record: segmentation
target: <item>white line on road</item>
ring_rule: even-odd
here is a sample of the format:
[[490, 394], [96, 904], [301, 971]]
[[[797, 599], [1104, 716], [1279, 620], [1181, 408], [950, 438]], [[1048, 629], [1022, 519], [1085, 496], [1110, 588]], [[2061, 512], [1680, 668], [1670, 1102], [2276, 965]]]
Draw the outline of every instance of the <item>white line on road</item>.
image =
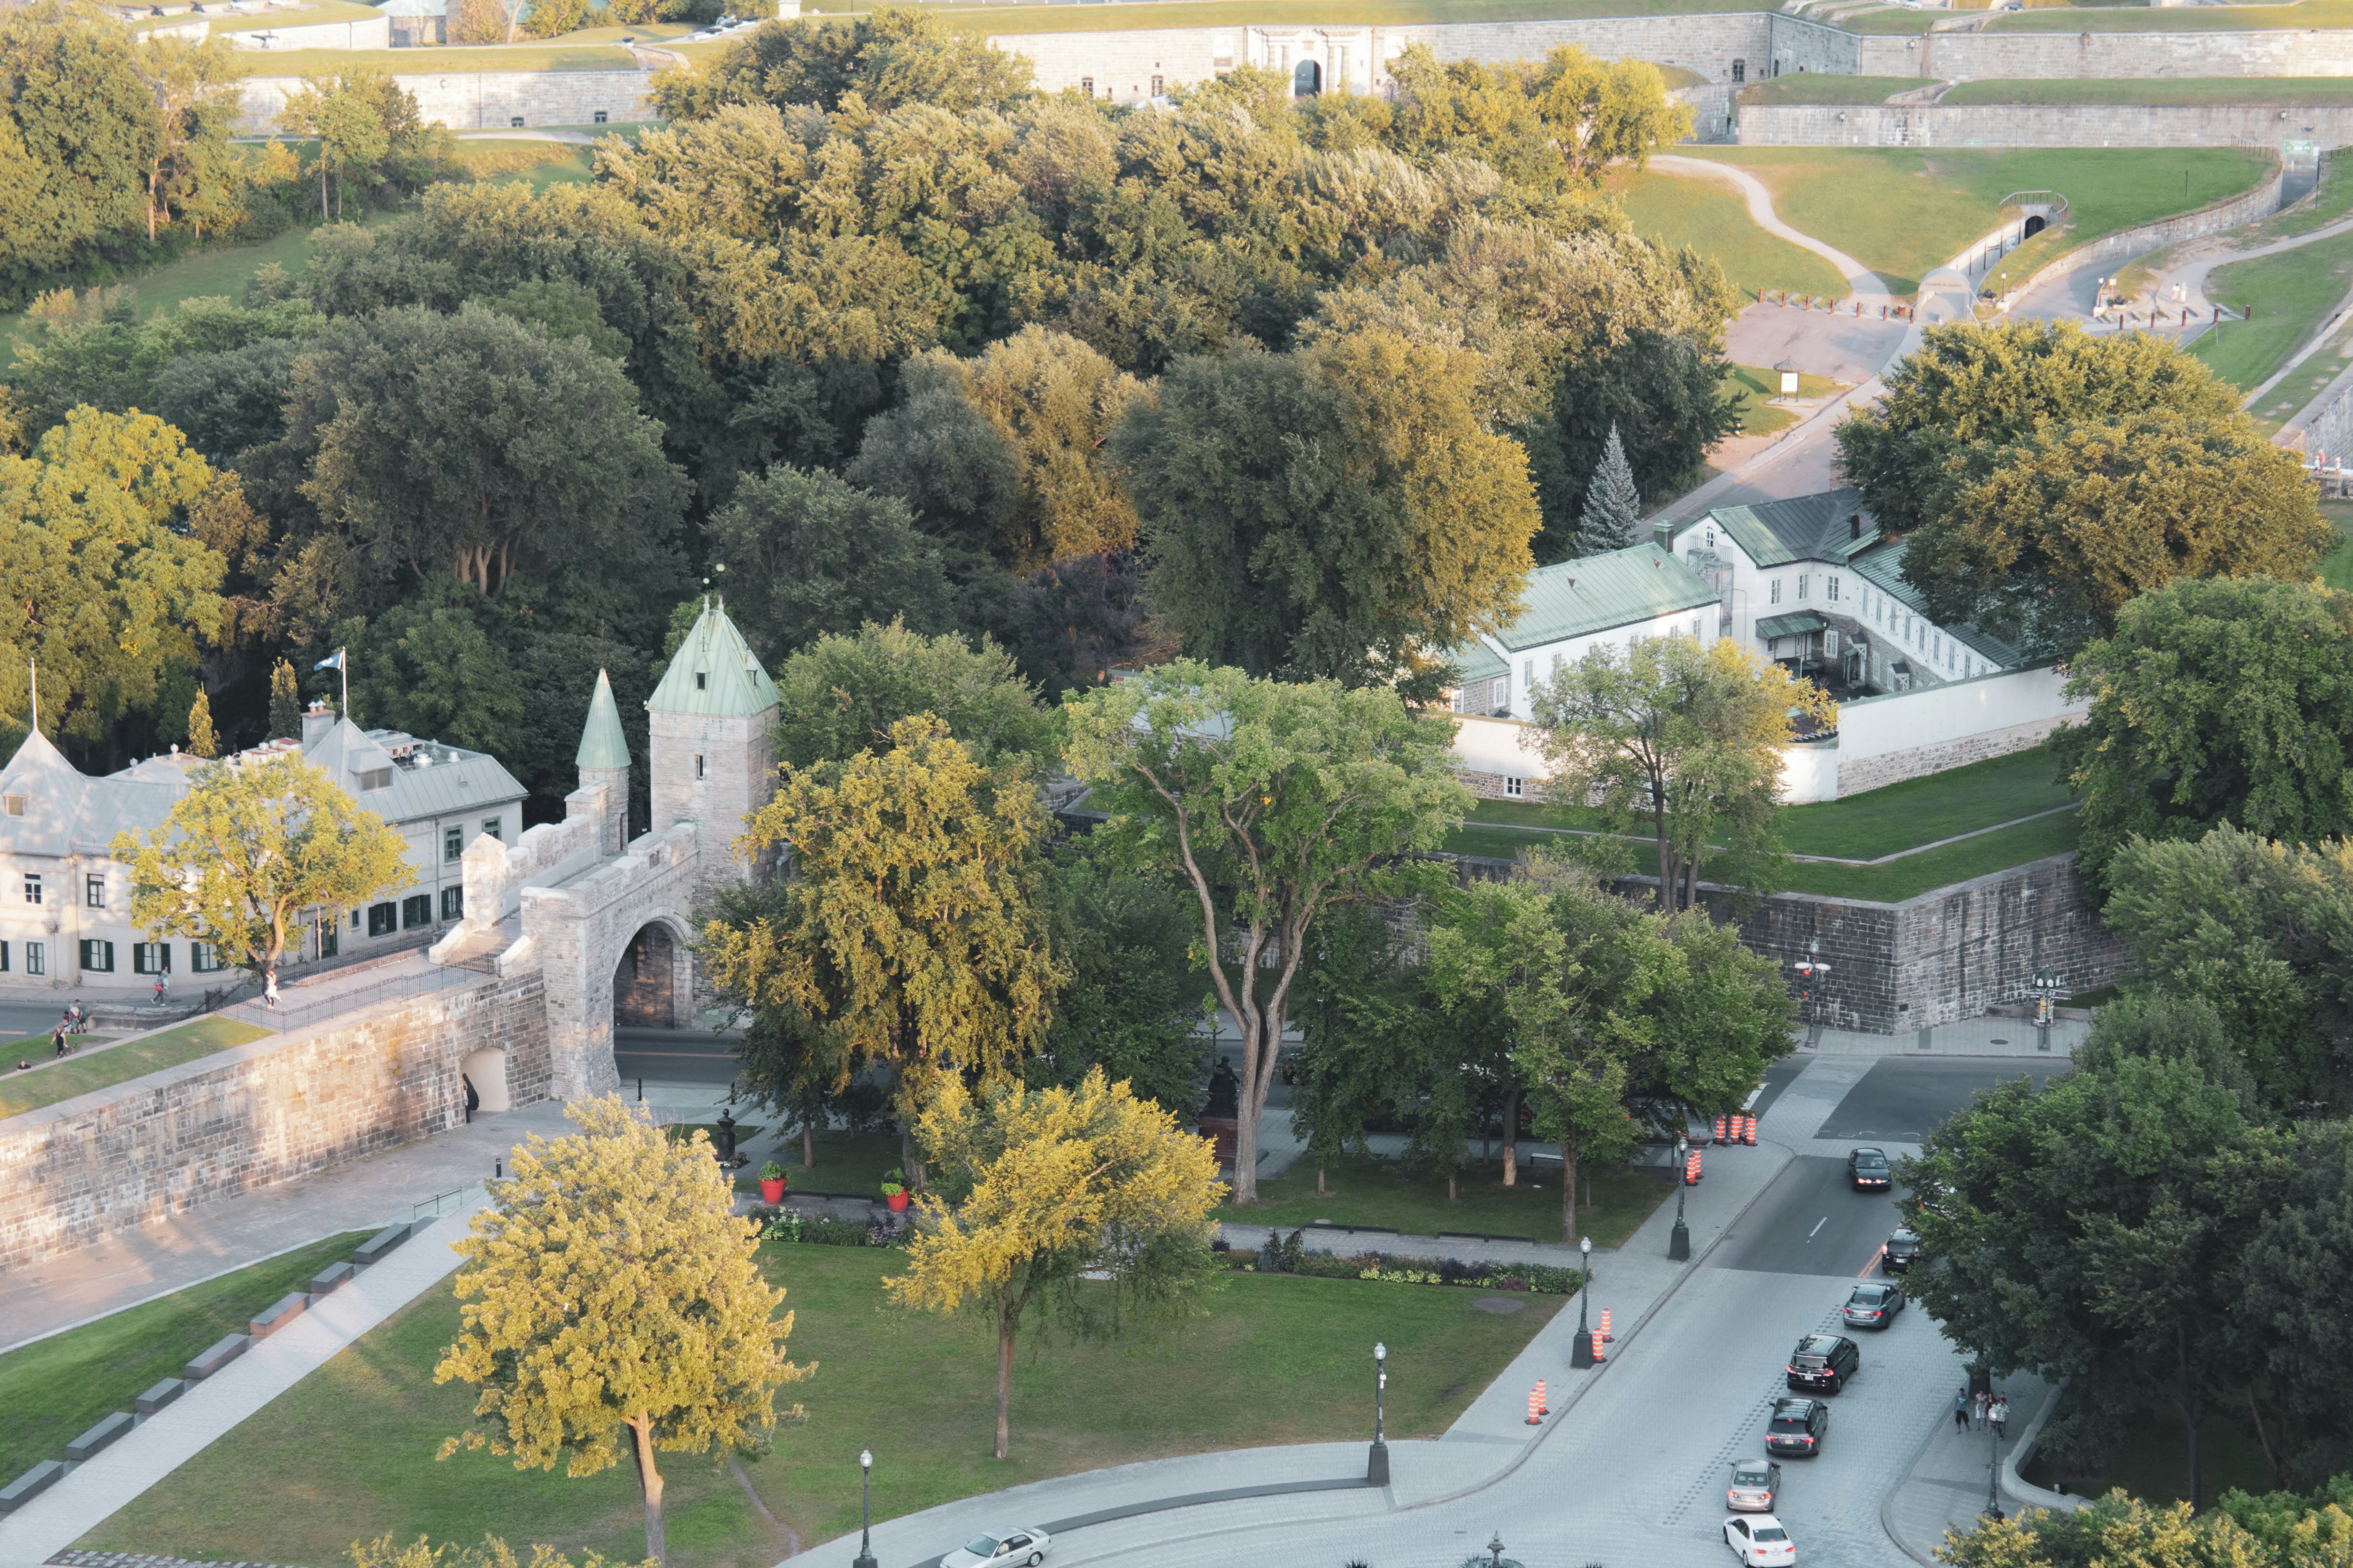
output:
[[1827, 1222], [1827, 1215], [1823, 1215], [1821, 1219], [1818, 1220], [1816, 1226], [1810, 1232], [1807, 1239], [1810, 1243]]

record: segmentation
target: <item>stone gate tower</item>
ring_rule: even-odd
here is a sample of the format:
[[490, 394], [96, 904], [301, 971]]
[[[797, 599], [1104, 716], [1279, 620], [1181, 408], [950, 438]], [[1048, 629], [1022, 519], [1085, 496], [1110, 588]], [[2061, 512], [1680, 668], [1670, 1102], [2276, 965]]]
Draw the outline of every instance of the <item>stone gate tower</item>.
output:
[[697, 824], [694, 900], [700, 910], [722, 890], [754, 878], [753, 858], [737, 853], [735, 841], [775, 789], [776, 765], [772, 731], [779, 711], [779, 697], [768, 674], [723, 610], [723, 603], [708, 601], [649, 700], [651, 831], [658, 835], [682, 820]]

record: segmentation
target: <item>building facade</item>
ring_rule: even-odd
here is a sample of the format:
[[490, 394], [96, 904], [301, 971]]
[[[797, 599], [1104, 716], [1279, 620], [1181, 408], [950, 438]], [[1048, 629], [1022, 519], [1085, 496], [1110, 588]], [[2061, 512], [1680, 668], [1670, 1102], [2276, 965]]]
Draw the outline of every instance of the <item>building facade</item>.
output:
[[1460, 678], [1450, 704], [1457, 713], [1531, 720], [1535, 686], [1599, 647], [1622, 651], [1637, 640], [1681, 635], [1710, 643], [1724, 634], [1721, 598], [1712, 586], [1658, 544], [1647, 543], [1563, 562], [1532, 573], [1525, 590], [1524, 613], [1512, 623], [1449, 652]]
[[37, 731], [27, 738], [0, 774], [0, 987], [40, 987], [99, 994], [150, 990], [158, 977], [201, 986], [228, 965], [205, 944], [145, 931], [132, 924], [129, 870], [110, 853], [118, 832], [148, 833], [162, 824], [204, 766], [240, 766], [297, 751], [398, 832], [407, 846], [407, 878], [400, 889], [356, 909], [312, 911], [290, 965], [427, 944], [463, 916], [463, 852], [478, 836], [512, 843], [521, 833], [524, 789], [491, 756], [391, 731], [364, 731], [319, 705], [303, 715], [301, 740], [277, 740], [214, 763], [175, 751], [101, 777], [82, 774]]

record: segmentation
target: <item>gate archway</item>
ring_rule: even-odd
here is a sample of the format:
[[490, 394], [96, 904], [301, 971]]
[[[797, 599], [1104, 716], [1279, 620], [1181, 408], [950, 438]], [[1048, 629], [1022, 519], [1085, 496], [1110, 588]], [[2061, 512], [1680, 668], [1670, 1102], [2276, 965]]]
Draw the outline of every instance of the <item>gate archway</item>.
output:
[[1322, 69], [1316, 61], [1302, 60], [1297, 66], [1293, 74], [1294, 97], [1311, 97], [1320, 94]]

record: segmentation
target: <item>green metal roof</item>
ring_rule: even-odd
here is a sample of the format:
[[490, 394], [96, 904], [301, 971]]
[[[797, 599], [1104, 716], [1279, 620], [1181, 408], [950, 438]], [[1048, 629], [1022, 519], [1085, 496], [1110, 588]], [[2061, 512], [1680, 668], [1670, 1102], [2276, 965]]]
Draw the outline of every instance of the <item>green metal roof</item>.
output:
[[706, 600], [702, 615], [688, 634], [646, 705], [648, 710], [712, 717], [751, 717], [780, 704], [773, 681], [718, 601]]
[[1757, 635], [1767, 639], [1801, 635], [1825, 628], [1831, 625], [1828, 617], [1817, 611], [1809, 609], [1767, 618], [1757, 622], [1755, 628]]
[[1458, 672], [1460, 681], [1465, 684], [1509, 674], [1509, 663], [1482, 643], [1473, 641], [1449, 651], [1446, 657]]
[[1719, 595], [1684, 564], [1653, 542], [1558, 563], [1532, 573], [1525, 589], [1526, 609], [1517, 621], [1495, 633], [1495, 639], [1509, 650], [1519, 651], [1715, 604]]
[[630, 754], [607, 671], [601, 668], [575, 759], [576, 767], [586, 770], [626, 770], [630, 764]]
[[1677, 541], [1708, 520], [1725, 531], [1757, 567], [1767, 568], [1804, 561], [1841, 562], [1878, 542], [1876, 522], [1862, 510], [1859, 491], [1844, 489], [1780, 500], [1720, 507], [1674, 530]]

